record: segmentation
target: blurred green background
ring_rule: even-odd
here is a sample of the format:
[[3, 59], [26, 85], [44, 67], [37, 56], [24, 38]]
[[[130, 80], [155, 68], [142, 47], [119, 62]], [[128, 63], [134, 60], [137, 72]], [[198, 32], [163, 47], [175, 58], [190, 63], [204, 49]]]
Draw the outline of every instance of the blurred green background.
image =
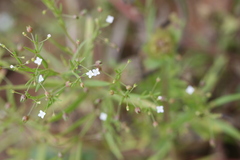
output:
[[[33, 29], [33, 33], [38, 35], [39, 39], [45, 39], [49, 33], [53, 37], [45, 42], [41, 54], [47, 61], [49, 67], [59, 75], [50, 77], [44, 84], [47, 90], [53, 93], [60, 88], [68, 81], [73, 82], [75, 79], [69, 75], [69, 60], [80, 60], [87, 57], [82, 64], [90, 68], [98, 59], [103, 62], [101, 76], [95, 81], [82, 80], [86, 87], [75, 86], [61, 90], [52, 104], [44, 100], [44, 90], [36, 92], [32, 89], [28, 92], [33, 96], [38, 96], [43, 99], [41, 105], [35, 107], [28, 116], [33, 101], [27, 100], [23, 103], [18, 100], [27, 88], [24, 84], [32, 77], [28, 72], [11, 70], [9, 66], [18, 62], [5, 50], [0, 48], [0, 140], [0, 159], [17, 160], [52, 160], [56, 159], [69, 160], [116, 159], [163, 160], [235, 160], [240, 159], [240, 106], [240, 23], [239, 19], [240, 11], [240, 0], [204, 0], [200, 1], [184, 0], [68, 0], [44, 0], [40, 1], [24, 0], [0, 0], [0, 42], [17, 53], [19, 57], [24, 56], [26, 60], [30, 60], [33, 56], [24, 46], [34, 48], [33, 44], [23, 34], [29, 24]], [[43, 120], [37, 117], [38, 109], [45, 109], [47, 105], [47, 117]], [[99, 121], [99, 115], [102, 111], [108, 114], [108, 121]], [[114, 21], [111, 25], [104, 22], [108, 14], [114, 16]], [[74, 55], [79, 49], [78, 43], [83, 46], [82, 56], [78, 57]], [[156, 106], [164, 105], [164, 114], [156, 113]], [[188, 86], [193, 86], [195, 90], [193, 94], [187, 94], [185, 90]], [[138, 85], [130, 94], [124, 87]], [[163, 100], [158, 101], [157, 96], [163, 96]], [[22, 94], [14, 94], [13, 90]], [[29, 67], [36, 67], [30, 63]]]

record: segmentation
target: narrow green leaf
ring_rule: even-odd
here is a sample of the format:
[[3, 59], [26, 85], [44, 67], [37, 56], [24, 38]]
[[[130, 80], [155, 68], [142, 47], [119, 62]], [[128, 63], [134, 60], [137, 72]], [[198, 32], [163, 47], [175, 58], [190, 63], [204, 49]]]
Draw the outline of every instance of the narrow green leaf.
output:
[[123, 154], [122, 156], [121, 152], [118, 147], [112, 135], [108, 132], [105, 134], [105, 137], [110, 149], [113, 153], [118, 159], [123, 159]]
[[64, 135], [74, 130], [90, 119], [92, 118], [92, 115], [90, 114], [84, 117], [79, 119], [70, 126], [66, 129], [68, 130], [66, 130], [61, 134]]
[[84, 80], [84, 85], [88, 87], [102, 87], [111, 85], [111, 83], [105, 81], [95, 80], [86, 80], [85, 82]]
[[36, 50], [31, 49], [27, 47], [22, 47], [25, 49], [31, 52], [32, 53], [36, 54]]
[[227, 103], [229, 103], [235, 101], [240, 100], [240, 93], [236, 93], [238, 94], [234, 94], [223, 96], [214, 100], [210, 102], [210, 107], [214, 107], [226, 104]]
[[65, 111], [60, 113], [56, 115], [49, 120], [51, 122], [57, 121], [57, 120], [61, 119], [64, 112], [67, 113], [70, 113], [75, 110], [84, 99], [85, 99], [86, 95], [87, 94], [80, 94], [78, 98], [77, 96], [77, 98], [70, 106], [63, 110]]
[[212, 120], [211, 123], [214, 127], [221, 129], [222, 132], [224, 132], [230, 136], [233, 136], [231, 137], [238, 139], [236, 140], [240, 140], [240, 132], [235, 128], [229, 124], [223, 121], [219, 120]]

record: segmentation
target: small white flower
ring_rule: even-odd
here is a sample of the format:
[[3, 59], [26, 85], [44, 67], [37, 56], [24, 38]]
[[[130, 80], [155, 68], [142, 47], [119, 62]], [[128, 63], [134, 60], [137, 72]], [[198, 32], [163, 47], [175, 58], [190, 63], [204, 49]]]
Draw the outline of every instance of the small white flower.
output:
[[37, 57], [35, 61], [33, 62], [39, 66], [40, 64], [41, 66], [42, 59], [38, 57]]
[[186, 89], [185, 91], [189, 94], [191, 95], [194, 91], [195, 89], [191, 86], [189, 85]]
[[157, 113], [163, 113], [164, 111], [164, 110], [163, 106], [157, 106], [156, 109], [157, 109]]
[[107, 24], [108, 23], [112, 23], [114, 19], [114, 17], [109, 15], [108, 16], [106, 19]]
[[95, 68], [97, 69], [93, 69], [92, 72], [94, 76], [96, 76], [100, 74], [99, 69], [100, 68]]
[[44, 79], [42, 75], [39, 75], [38, 81], [40, 84], [43, 80], [44, 82]]
[[44, 111], [40, 110], [38, 116], [42, 118], [43, 119], [46, 114]]
[[15, 66], [11, 65], [10, 66], [11, 69], [15, 68]]
[[51, 36], [51, 34], [49, 34], [48, 33], [47, 38], [50, 38]]
[[163, 100], [163, 97], [162, 96], [158, 96], [157, 100], [158, 99], [159, 100]]
[[100, 120], [105, 121], [106, 121], [107, 117], [107, 114], [103, 112], [102, 112], [99, 117]]
[[91, 70], [87, 72], [86, 75], [90, 78], [95, 75], [93, 73]]

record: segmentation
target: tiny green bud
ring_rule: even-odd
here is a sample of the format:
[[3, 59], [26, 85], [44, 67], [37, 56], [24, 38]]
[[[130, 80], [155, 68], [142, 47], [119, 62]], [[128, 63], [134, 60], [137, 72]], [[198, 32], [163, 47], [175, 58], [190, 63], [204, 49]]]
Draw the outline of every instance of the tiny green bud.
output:
[[127, 104], [126, 109], [128, 112], [129, 110], [129, 106]]
[[37, 101], [36, 104], [41, 104], [41, 101]]
[[45, 9], [44, 11], [43, 9], [42, 14], [45, 15], [47, 11]]
[[114, 91], [112, 90], [110, 90], [110, 95], [114, 95]]
[[6, 48], [6, 46], [4, 44], [0, 43], [0, 45], [2, 48]]
[[22, 35], [27, 36], [25, 32], [22, 32]]

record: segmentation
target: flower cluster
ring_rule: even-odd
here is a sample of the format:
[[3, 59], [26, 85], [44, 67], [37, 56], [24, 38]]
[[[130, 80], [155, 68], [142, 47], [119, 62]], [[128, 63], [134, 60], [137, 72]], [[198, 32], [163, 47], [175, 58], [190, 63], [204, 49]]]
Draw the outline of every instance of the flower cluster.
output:
[[100, 74], [99, 68], [95, 68], [97, 69], [89, 70], [86, 74], [89, 78], [93, 78], [91, 77], [96, 76]]

